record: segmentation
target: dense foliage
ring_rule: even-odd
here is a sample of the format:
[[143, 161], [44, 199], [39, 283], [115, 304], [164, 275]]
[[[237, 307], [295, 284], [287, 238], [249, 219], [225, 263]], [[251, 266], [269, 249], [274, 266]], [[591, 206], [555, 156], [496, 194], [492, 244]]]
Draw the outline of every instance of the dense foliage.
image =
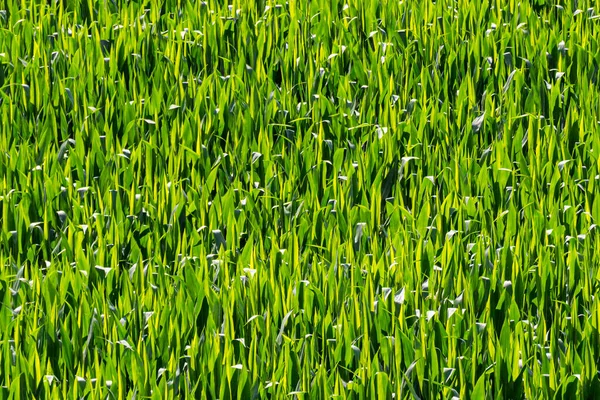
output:
[[363, 398], [589, 398], [598, 393], [600, 353], [600, 235], [600, 89], [600, 14], [584, 1], [502, 0], [358, 0], [286, 1], [110, 0], [3, 0], [0, 10], [0, 398], [138, 399]]

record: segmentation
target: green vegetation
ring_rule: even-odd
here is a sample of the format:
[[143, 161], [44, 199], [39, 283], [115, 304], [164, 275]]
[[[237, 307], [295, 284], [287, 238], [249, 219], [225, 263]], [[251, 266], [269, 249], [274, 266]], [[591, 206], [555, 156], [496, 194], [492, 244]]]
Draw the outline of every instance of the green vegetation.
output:
[[0, 7], [0, 399], [285, 398], [421, 399], [590, 398], [600, 390], [600, 265], [598, 224], [600, 220], [600, 12], [583, 1], [503, 0], [443, 0], [433, 1], [341, 0], [304, 1], [92, 0], [59, 1], [4, 0]]

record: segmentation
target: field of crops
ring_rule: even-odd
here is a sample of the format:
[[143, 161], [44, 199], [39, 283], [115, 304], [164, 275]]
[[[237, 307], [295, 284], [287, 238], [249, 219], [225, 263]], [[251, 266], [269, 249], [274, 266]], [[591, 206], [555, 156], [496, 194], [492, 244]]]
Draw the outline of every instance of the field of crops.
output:
[[600, 234], [600, 13], [593, 1], [505, 0], [317, 0], [138, 0], [0, 1], [0, 399], [330, 399], [484, 399], [593, 398], [600, 394]]

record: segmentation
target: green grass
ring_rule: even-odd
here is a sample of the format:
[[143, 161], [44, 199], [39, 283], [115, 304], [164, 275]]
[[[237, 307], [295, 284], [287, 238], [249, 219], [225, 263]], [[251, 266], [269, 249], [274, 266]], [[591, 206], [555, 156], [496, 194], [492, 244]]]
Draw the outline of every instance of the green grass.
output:
[[4, 0], [0, 10], [0, 399], [159, 399], [172, 398], [241, 399], [410, 398], [435, 399], [593, 398], [600, 389], [600, 239], [597, 226], [600, 220], [600, 13], [592, 1], [496, 0], [381, 1], [377, 0], [267, 1], [120, 0], [29, 1]]

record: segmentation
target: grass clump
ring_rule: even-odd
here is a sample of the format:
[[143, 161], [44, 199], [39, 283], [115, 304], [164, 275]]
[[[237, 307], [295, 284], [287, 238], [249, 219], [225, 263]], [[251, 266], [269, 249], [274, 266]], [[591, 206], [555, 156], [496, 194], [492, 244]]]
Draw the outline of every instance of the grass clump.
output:
[[592, 398], [599, 389], [600, 336], [598, 225], [600, 218], [600, 92], [597, 87], [600, 54], [599, 12], [584, 2], [440, 0], [436, 2], [355, 0], [301, 1], [218, 1], [170, 0], [45, 2], [5, 0], [0, 10], [0, 398], [238, 398], [473, 398]]

